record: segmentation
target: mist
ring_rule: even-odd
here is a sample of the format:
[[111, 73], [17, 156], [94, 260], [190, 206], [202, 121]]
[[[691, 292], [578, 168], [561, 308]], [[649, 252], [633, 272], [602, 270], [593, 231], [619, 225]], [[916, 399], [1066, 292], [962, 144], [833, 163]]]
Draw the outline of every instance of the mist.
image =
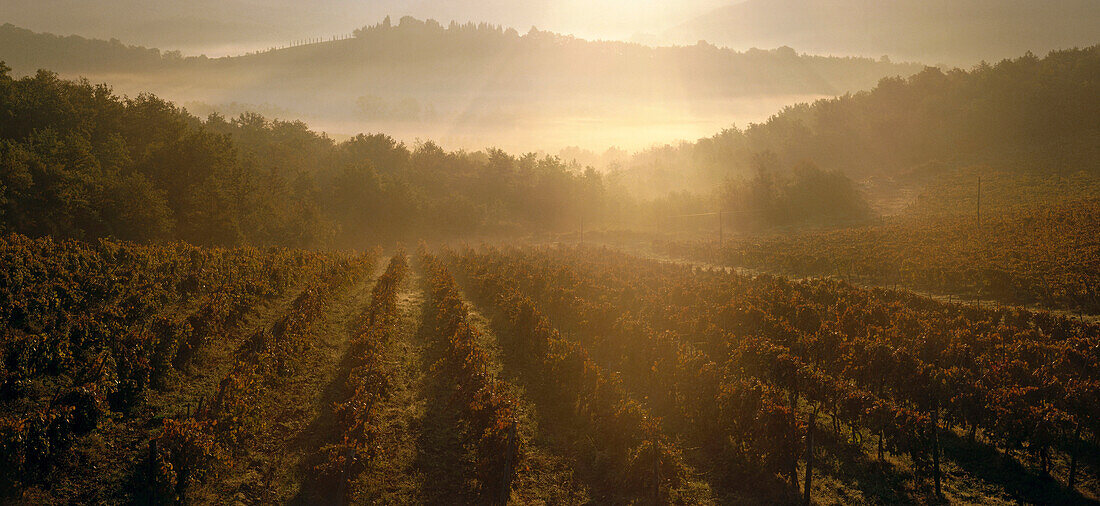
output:
[[555, 151], [571, 146], [600, 151], [613, 146], [633, 151], [661, 143], [698, 139], [731, 125], [762, 121], [785, 105], [869, 88], [882, 77], [911, 75], [921, 65], [865, 59], [820, 57], [798, 53], [789, 47], [770, 50], [733, 51], [708, 44], [656, 47], [613, 41], [594, 41], [533, 29], [523, 33], [501, 25], [441, 23], [407, 17], [364, 26], [345, 36], [294, 41], [292, 45], [226, 58], [193, 57], [93, 39], [53, 37], [8, 25], [0, 29], [0, 45], [8, 47], [6, 59], [17, 74], [29, 74], [46, 67], [67, 77], [109, 82], [116, 92], [131, 96], [147, 91], [193, 107], [195, 113], [232, 112], [238, 103], [259, 111], [272, 111], [279, 119], [300, 119], [338, 139], [362, 132], [384, 132], [407, 142], [428, 138], [452, 149], [480, 149], [491, 145], [514, 151]]

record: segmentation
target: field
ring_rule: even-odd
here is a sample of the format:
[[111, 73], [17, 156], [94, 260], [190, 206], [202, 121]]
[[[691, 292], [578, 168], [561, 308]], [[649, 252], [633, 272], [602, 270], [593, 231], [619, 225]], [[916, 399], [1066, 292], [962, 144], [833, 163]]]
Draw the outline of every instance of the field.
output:
[[[1095, 198], [1098, 181], [1093, 175], [1033, 176], [973, 169], [948, 175], [938, 174], [904, 213], [859, 226], [735, 238], [720, 244], [716, 241], [655, 240], [652, 249], [659, 255], [799, 277], [833, 277], [866, 285], [907, 288], [978, 305], [984, 303], [1022, 305], [1052, 309], [1078, 315], [1100, 314], [1100, 244], [1095, 233], [1100, 223], [1100, 203]], [[980, 217], [976, 190], [978, 178], [982, 176], [983, 192]]]
[[1092, 503], [1098, 495], [1098, 326], [1050, 313], [949, 303], [898, 290], [861, 288], [837, 279], [792, 280], [768, 275], [751, 276], [636, 257], [616, 250], [578, 246], [475, 249], [353, 254], [54, 241], [8, 235], [0, 245], [7, 269], [0, 287], [3, 463], [0, 488], [7, 502], [34, 504], [89, 503], [357, 503], [747, 504], [768, 503]]

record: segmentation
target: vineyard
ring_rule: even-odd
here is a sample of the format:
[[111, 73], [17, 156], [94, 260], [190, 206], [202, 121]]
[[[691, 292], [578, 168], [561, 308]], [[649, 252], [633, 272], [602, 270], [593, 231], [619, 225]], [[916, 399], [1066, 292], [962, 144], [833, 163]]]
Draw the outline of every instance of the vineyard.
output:
[[0, 286], [2, 384], [0, 492], [6, 502], [25, 503], [288, 503], [647, 504], [1031, 502], [1095, 502], [1100, 430], [1099, 326], [1050, 313], [949, 303], [897, 290], [861, 288], [837, 279], [788, 280], [666, 263], [594, 247], [418, 251], [416, 255], [316, 253], [275, 249], [204, 249], [183, 245], [141, 246], [123, 242], [65, 242], [8, 235], [0, 245], [6, 267]]
[[[170, 499], [204, 477], [248, 441], [258, 427], [255, 398], [280, 377], [291, 373], [294, 355], [312, 345], [302, 335], [333, 292], [370, 271], [371, 258], [309, 253], [289, 250], [203, 249], [188, 246], [154, 247], [102, 241], [92, 244], [10, 236], [0, 242], [5, 269], [0, 287], [0, 311], [4, 319], [0, 342], [3, 415], [0, 425], [3, 464], [0, 487], [6, 497], [20, 490], [33, 503], [52, 495], [69, 500], [98, 501], [86, 479], [102, 480], [104, 487], [120, 479], [147, 484], [134, 492]], [[286, 303], [289, 307], [277, 326], [246, 338], [243, 328], [259, 314]], [[120, 462], [134, 463], [130, 476], [102, 474], [93, 477], [79, 471], [82, 466], [113, 471]], [[211, 374], [223, 371], [220, 387], [202, 391]], [[146, 456], [128, 444], [145, 436]], [[162, 423], [163, 431], [147, 431], [148, 424]], [[236, 346], [235, 357], [225, 355]]]
[[722, 265], [728, 265], [799, 277], [835, 277], [865, 284], [905, 287], [966, 300], [973, 304], [983, 301], [1022, 305], [1032, 305], [1084, 314], [1100, 314], [1100, 244], [1094, 232], [1100, 219], [1100, 206], [1092, 200], [989, 213], [979, 221], [975, 214], [924, 215], [894, 219], [879, 225], [732, 241], [720, 245], [716, 242], [658, 241], [655, 249], [662, 254]]
[[605, 250], [467, 252], [454, 257], [457, 270], [466, 274], [482, 300], [495, 302], [516, 333], [564, 332], [574, 347], [586, 346], [594, 365], [616, 371], [622, 387], [641, 401], [632, 409], [649, 412], [660, 440], [632, 441], [637, 447], [660, 445], [662, 463], [677, 454], [682, 472], [655, 473], [660, 489], [672, 491], [689, 467], [711, 470], [704, 478], [719, 497], [736, 502], [793, 502], [800, 493], [806, 502], [839, 493], [838, 502], [934, 502], [939, 496], [954, 501], [975, 500], [966, 482], [974, 479], [1000, 491], [978, 502], [1069, 502], [1095, 496], [1096, 414], [1096, 341], [1100, 328], [1064, 318], [1021, 310], [989, 310], [944, 303], [902, 292], [863, 289], [832, 280], [794, 282], [771, 276], [748, 277], [644, 260]]

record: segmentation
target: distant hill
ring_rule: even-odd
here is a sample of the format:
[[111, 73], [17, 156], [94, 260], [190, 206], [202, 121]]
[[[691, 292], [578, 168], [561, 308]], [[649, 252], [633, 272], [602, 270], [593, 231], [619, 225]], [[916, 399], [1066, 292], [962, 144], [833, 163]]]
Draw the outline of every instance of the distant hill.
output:
[[[85, 37], [109, 39], [115, 38], [144, 45], [199, 52], [236, 47], [254, 48], [313, 35], [351, 31], [347, 18], [342, 18], [337, 13], [347, 14], [356, 2], [352, 0], [330, 0], [322, 2], [302, 2], [290, 0], [191, 0], [184, 2], [169, 0], [113, 0], [109, 2], [91, 2], [83, 0], [9, 0], [0, 4], [0, 22], [7, 22], [39, 31], [80, 35]], [[395, 2], [389, 2], [387, 7], [393, 8]], [[348, 27], [337, 30], [341, 24]]]
[[[435, 90], [439, 79], [455, 84], [500, 88], [537, 87], [536, 80], [548, 85], [563, 85], [584, 91], [674, 88], [681, 93], [715, 95], [775, 94], [780, 93], [836, 94], [868, 87], [884, 75], [908, 74], [920, 70], [920, 65], [887, 63], [866, 58], [824, 57], [798, 53], [789, 47], [738, 52], [703, 43], [678, 47], [650, 47], [633, 43], [609, 41], [592, 41], [535, 30], [522, 35], [515, 30], [487, 24], [452, 24], [446, 28], [433, 20], [423, 21], [406, 18], [393, 25], [376, 25], [357, 30], [353, 39], [321, 41], [300, 46], [225, 58], [181, 57], [179, 53], [124, 44], [118, 41], [37, 33], [7, 24], [0, 27], [0, 54], [16, 73], [28, 74], [42, 67], [64, 73], [135, 73], [181, 69], [220, 74], [264, 70], [272, 78], [286, 78], [313, 83], [322, 82], [327, 87], [360, 87], [352, 78], [368, 78], [377, 89], [392, 85], [405, 91], [410, 80], [417, 89]], [[386, 70], [389, 75], [377, 75], [378, 70]]]
[[[443, 25], [407, 18], [358, 29], [353, 38], [316, 43], [230, 58], [190, 57], [108, 41], [40, 34], [9, 25], [0, 27], [0, 57], [20, 76], [45, 67], [66, 76], [108, 81], [124, 94], [148, 90], [180, 102], [271, 104], [329, 130], [358, 131], [371, 128], [434, 138], [456, 145], [490, 142], [515, 149], [556, 148], [590, 139], [597, 148], [615, 144], [631, 147], [678, 137], [697, 138], [737, 121], [760, 120], [786, 103], [869, 88], [884, 76], [912, 75], [922, 66], [862, 58], [801, 55], [789, 47], [738, 52], [703, 43], [680, 47], [653, 47], [621, 42], [591, 41], [535, 30], [525, 34], [490, 24]], [[590, 131], [604, 132], [604, 137], [589, 138]]]
[[42, 32], [79, 35], [91, 38], [115, 38], [139, 45], [182, 50], [186, 54], [228, 55], [285, 44], [292, 40], [349, 33], [354, 29], [389, 15], [396, 19], [404, 16], [461, 22], [485, 22], [526, 29], [532, 26], [586, 38], [624, 40], [638, 33], [657, 33], [724, 4], [727, 0], [684, 0], [653, 2], [632, 2], [621, 0], [606, 0], [586, 3], [579, 0], [463, 0], [429, 1], [419, 0], [107, 0], [4, 0], [0, 5], [0, 21]]
[[893, 58], [918, 60], [934, 64], [943, 63], [968, 67], [982, 60], [995, 61], [1031, 51], [1040, 55], [1054, 49], [1088, 46], [1100, 42], [1100, 0], [890, 0], [746, 0], [710, 12], [671, 30], [668, 35], [677, 40], [693, 41], [700, 39], [732, 47], [767, 47], [784, 44], [817, 54], [888, 55]]

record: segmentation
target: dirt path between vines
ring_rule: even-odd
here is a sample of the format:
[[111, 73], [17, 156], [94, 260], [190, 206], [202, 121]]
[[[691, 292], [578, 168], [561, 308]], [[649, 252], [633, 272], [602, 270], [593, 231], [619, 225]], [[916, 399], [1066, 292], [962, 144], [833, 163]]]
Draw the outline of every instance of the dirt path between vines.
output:
[[[371, 289], [377, 276], [375, 272], [334, 297], [323, 314], [314, 321], [309, 331], [311, 345], [298, 357], [293, 374], [285, 380], [269, 387], [266, 395], [261, 398], [265, 428], [252, 443], [248, 454], [237, 463], [231, 476], [221, 477], [209, 486], [213, 502], [271, 503], [284, 504], [297, 494], [308, 470], [301, 463], [310, 457], [314, 423], [332, 408], [325, 394], [338, 374], [340, 360], [344, 356], [358, 325], [358, 319], [369, 302]], [[197, 496], [200, 503], [204, 498]]]
[[421, 315], [423, 300], [418, 273], [411, 268], [397, 295], [398, 327], [391, 344], [385, 351], [384, 366], [391, 384], [392, 393], [380, 407], [379, 425], [381, 436], [377, 443], [381, 451], [380, 456], [370, 468], [349, 485], [349, 496], [353, 504], [368, 502], [383, 504], [409, 504], [424, 503], [425, 476], [417, 467], [418, 441], [427, 405], [424, 389], [425, 370], [422, 361], [423, 343], [419, 341], [418, 330], [421, 325]]
[[525, 442], [524, 459], [513, 483], [510, 504], [586, 504], [590, 502], [589, 488], [574, 475], [572, 463], [566, 458], [554, 452], [546, 436], [538, 427], [536, 408], [526, 397], [522, 387], [517, 386], [517, 379], [505, 376], [501, 347], [488, 319], [471, 300], [463, 295], [463, 300], [467, 306], [470, 324], [479, 331], [482, 340], [481, 345], [492, 362], [491, 371], [507, 381], [512, 388], [511, 396], [516, 402], [518, 432], [521, 440]]
[[[381, 406], [380, 427], [382, 436], [378, 442], [383, 455], [349, 486], [351, 503], [406, 504], [440, 504], [463, 503], [469, 485], [463, 481], [463, 467], [468, 465], [454, 413], [443, 393], [447, 391], [432, 374], [433, 359], [430, 355], [429, 346], [431, 337], [424, 325], [423, 313], [427, 301], [421, 286], [421, 273], [412, 269], [398, 292], [398, 329], [391, 345], [386, 351], [385, 365], [391, 382], [392, 394]], [[538, 439], [530, 405], [522, 404], [519, 410], [521, 414], [521, 432], [530, 443], [524, 469], [513, 484], [512, 504], [583, 504], [589, 501], [585, 488], [574, 479], [568, 463], [546, 450]], [[493, 357], [495, 372], [500, 370], [499, 347], [477, 310], [471, 312], [471, 320], [482, 332], [483, 344]], [[515, 392], [518, 399], [523, 392]]]

